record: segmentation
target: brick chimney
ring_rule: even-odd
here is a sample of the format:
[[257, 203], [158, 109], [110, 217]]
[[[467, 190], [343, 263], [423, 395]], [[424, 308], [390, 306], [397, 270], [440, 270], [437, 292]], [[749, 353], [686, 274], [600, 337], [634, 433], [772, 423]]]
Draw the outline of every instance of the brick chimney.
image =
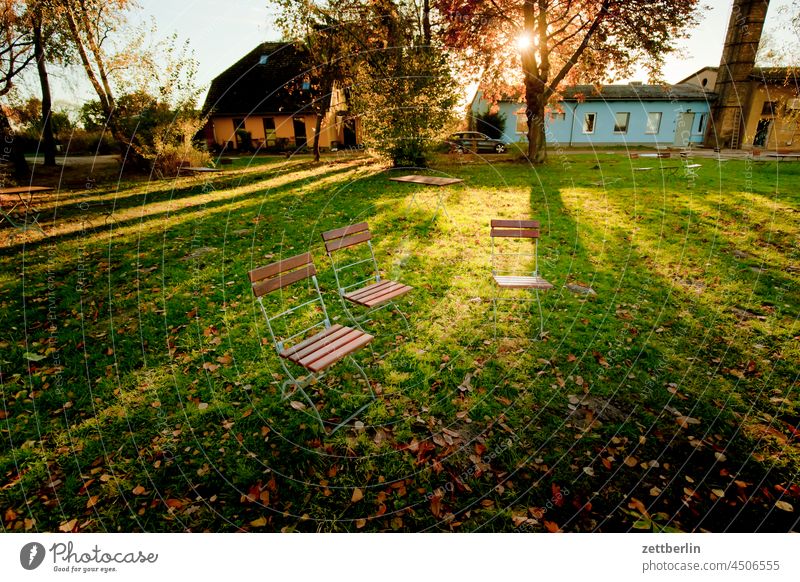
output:
[[709, 125], [704, 144], [709, 147], [732, 148], [739, 149], [744, 139], [745, 116], [750, 104], [751, 83], [749, 76], [755, 64], [755, 59], [769, 5], [769, 0], [734, 0], [715, 88], [718, 96], [712, 111], [712, 121]]

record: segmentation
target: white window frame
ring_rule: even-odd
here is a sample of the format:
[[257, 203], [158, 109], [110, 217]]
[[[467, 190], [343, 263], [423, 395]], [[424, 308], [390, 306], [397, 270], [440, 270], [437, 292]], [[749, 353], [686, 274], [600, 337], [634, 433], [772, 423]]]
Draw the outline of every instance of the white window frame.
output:
[[697, 121], [696, 123], [693, 120], [692, 135], [703, 135], [705, 127], [707, 121], [708, 113], [704, 112], [698, 112], [694, 114]]
[[527, 135], [528, 129], [528, 122], [525, 108], [519, 108], [515, 113], [516, 122], [515, 123], [515, 133], [522, 135]]
[[[657, 111], [653, 112], [647, 112], [647, 117], [645, 130], [645, 134], [650, 135], [657, 135], [660, 131], [660, 127], [662, 123], [663, 119], [663, 112]], [[658, 115], [658, 121], [656, 125], [655, 131], [650, 130], [650, 119], [652, 115]]]
[[[619, 135], [623, 135], [627, 134], [630, 124], [630, 119], [631, 115], [630, 112], [625, 112], [621, 111], [614, 113], [614, 128], [613, 133]], [[624, 130], [617, 130], [617, 115], [623, 114], [627, 116]]]
[[[583, 116], [582, 133], [587, 135], [595, 133], [597, 122], [597, 112], [585, 112]], [[586, 131], [587, 119], [590, 114], [593, 118], [592, 127], [591, 131]]]

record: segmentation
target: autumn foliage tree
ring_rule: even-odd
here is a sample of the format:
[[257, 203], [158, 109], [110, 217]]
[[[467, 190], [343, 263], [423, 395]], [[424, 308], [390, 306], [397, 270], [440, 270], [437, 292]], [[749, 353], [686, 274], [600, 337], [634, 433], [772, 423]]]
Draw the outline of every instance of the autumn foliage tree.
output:
[[[699, 0], [432, 0], [441, 20], [441, 37], [445, 45], [461, 51], [465, 61], [480, 69], [484, 86], [490, 94], [520, 86], [528, 123], [528, 157], [537, 164], [546, 160], [545, 107], [564, 83], [599, 82], [630, 73], [636, 64], [644, 62], [650, 70], [651, 77], [657, 77], [666, 55], [675, 48], [675, 40], [684, 36], [687, 29], [696, 22], [695, 11]], [[509, 69], [520, 73], [509, 79]]]
[[448, 125], [453, 117], [457, 88], [451, 72], [451, 65], [440, 44], [432, 38], [429, 4], [427, 0], [420, 3], [413, 0], [339, 0], [335, 2], [308, 0], [271, 0], [280, 10], [278, 22], [286, 37], [297, 40], [309, 49], [309, 73], [320, 78], [320, 87], [332, 87], [334, 83], [347, 88], [349, 110], [360, 117], [363, 139], [369, 147], [390, 157], [394, 166], [425, 165], [425, 152]]
[[[24, 24], [25, 3], [20, 0], [0, 0], [0, 56], [0, 98], [12, 92], [17, 77], [34, 59], [33, 40]], [[0, 103], [0, 139], [3, 145], [0, 149], [0, 163], [4, 164], [10, 162], [13, 166], [16, 177], [22, 179], [28, 172], [28, 166], [23, 153], [19, 147], [18, 142], [15, 138], [5, 108]]]

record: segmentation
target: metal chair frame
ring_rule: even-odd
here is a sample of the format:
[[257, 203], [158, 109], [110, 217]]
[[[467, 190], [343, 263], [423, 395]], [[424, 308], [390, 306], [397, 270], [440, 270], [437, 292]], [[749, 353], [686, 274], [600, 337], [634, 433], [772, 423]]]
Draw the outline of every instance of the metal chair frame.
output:
[[[544, 337], [544, 321], [542, 304], [539, 292], [553, 286], [540, 277], [539, 266], [538, 249], [539, 243], [538, 222], [530, 220], [491, 220], [492, 232], [491, 237], [491, 272], [495, 283], [494, 287], [495, 293], [492, 297], [494, 321], [494, 335], [497, 339], [497, 314], [499, 301], [536, 301], [539, 314], [539, 338]], [[500, 291], [503, 287], [494, 278], [499, 276], [516, 276], [533, 277], [550, 286], [541, 288], [535, 286], [527, 287], [520, 286], [515, 288], [532, 290], [535, 298], [525, 299], [500, 296]], [[496, 235], [507, 238], [522, 239], [532, 238], [534, 242], [534, 249], [532, 253], [516, 252], [500, 252], [495, 249], [495, 229], [510, 228], [518, 232], [519, 236], [514, 236], [507, 234]], [[534, 257], [534, 270], [530, 272], [519, 273], [506, 271], [498, 271], [497, 257], [511, 257], [509, 256], [528, 257]], [[525, 232], [531, 230], [531, 235]]]
[[[366, 403], [345, 419], [334, 426], [329, 432], [326, 428], [326, 423], [305, 388], [326, 376], [329, 368], [316, 372], [304, 368], [306, 374], [300, 377], [294, 373], [287, 364], [286, 358], [280, 355], [292, 340], [305, 337], [308, 332], [319, 327], [326, 329], [331, 328], [331, 323], [323, 297], [321, 293], [314, 269], [309, 254], [309, 263], [315, 273], [301, 279], [311, 278], [316, 297], [274, 315], [270, 315], [264, 303], [263, 298], [266, 294], [257, 296], [257, 301], [267, 325], [271, 340], [283, 369], [288, 378], [281, 385], [281, 400], [285, 401], [297, 391], [304, 398], [325, 433], [330, 436], [356, 418], [376, 400], [376, 396], [369, 379], [365, 371], [352, 355], [345, 356], [342, 360], [346, 359], [357, 369], [365, 381], [369, 392], [370, 401]], [[300, 309], [319, 302], [323, 316], [322, 320], [281, 340], [276, 334], [272, 324], [277, 320], [289, 316]]]
[[[372, 308], [367, 308], [363, 314], [356, 316], [351, 310], [346, 295], [348, 290], [362, 287], [369, 283], [380, 283], [382, 280], [371, 240], [365, 240], [366, 244], [369, 250], [369, 257], [344, 264], [338, 263], [332, 254], [345, 248], [332, 250], [326, 245], [326, 252], [331, 262], [340, 301], [348, 317], [358, 328], [363, 330], [362, 325], [371, 321], [371, 316], [381, 310], [390, 307], [397, 311], [405, 323], [406, 329], [410, 331], [410, 325], [407, 318], [394, 300], [392, 300]], [[341, 272], [365, 263], [372, 263], [371, 276], [350, 285], [343, 286], [340, 278]], [[343, 230], [344, 234], [342, 238], [347, 236], [352, 229], [360, 228], [364, 231], [369, 231], [365, 223], [360, 223]], [[323, 232], [323, 241], [326, 234], [333, 231]]]

